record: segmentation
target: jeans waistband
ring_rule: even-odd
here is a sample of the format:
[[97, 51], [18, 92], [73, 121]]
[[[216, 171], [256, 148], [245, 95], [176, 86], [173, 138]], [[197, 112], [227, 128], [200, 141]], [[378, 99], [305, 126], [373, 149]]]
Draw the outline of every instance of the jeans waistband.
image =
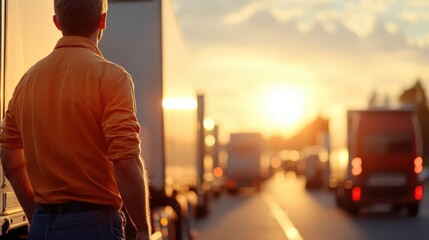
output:
[[80, 212], [91, 211], [96, 211], [111, 210], [115, 209], [112, 206], [99, 204], [74, 201], [76, 202], [69, 202], [58, 204], [40, 204], [36, 207], [45, 212], [52, 213], [59, 213], [57, 214], [66, 213]]

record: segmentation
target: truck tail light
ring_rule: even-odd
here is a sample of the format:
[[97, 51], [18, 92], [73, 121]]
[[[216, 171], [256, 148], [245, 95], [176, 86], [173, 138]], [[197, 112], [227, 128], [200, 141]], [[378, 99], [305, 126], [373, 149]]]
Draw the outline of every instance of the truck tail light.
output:
[[416, 186], [414, 190], [414, 196], [415, 200], [421, 200], [423, 197], [423, 189], [422, 185], [418, 185], [420, 186]]
[[352, 174], [355, 176], [357, 176], [361, 174], [362, 172], [362, 159], [358, 157], [354, 158], [351, 162], [352, 168]]
[[214, 176], [219, 178], [223, 176], [223, 169], [221, 167], [217, 167], [213, 169], [213, 172]]
[[354, 187], [352, 190], [352, 200], [355, 201], [359, 201], [361, 198], [361, 188], [359, 187]]
[[421, 173], [423, 170], [423, 161], [422, 157], [416, 157], [414, 160], [414, 172], [417, 174]]

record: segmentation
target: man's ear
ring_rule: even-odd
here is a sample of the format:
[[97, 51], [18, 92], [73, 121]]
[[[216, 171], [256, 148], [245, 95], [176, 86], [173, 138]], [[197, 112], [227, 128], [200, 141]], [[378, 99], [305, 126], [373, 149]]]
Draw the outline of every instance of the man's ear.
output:
[[56, 17], [56, 15], [53, 16], [53, 21], [58, 30], [60, 30], [61, 32], [61, 28]]
[[103, 13], [100, 17], [99, 29], [100, 28], [102, 30], [106, 29], [107, 19], [107, 13]]

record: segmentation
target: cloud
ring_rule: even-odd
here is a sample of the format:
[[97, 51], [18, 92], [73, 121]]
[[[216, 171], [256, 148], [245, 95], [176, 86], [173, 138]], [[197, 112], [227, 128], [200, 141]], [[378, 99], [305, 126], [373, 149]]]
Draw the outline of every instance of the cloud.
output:
[[223, 20], [226, 24], [231, 25], [239, 24], [244, 22], [254, 15], [256, 13], [260, 11], [268, 9], [268, 6], [263, 2], [253, 2], [246, 6], [242, 9], [237, 12], [232, 13], [225, 16]]
[[285, 11], [275, 8], [270, 10], [271, 15], [280, 22], [284, 23], [299, 17], [300, 15], [301, 17], [304, 13], [304, 9], [300, 8], [296, 7], [298, 8], [294, 8], [287, 10], [283, 10]]
[[422, 7], [424, 8], [429, 7], [429, 2], [424, 0], [408, 0], [407, 2], [406, 0], [406, 5], [407, 5], [411, 7], [417, 7], [422, 8]]
[[410, 23], [417, 23], [419, 19], [418, 15], [410, 11], [405, 11], [401, 13], [399, 17], [400, 20]]
[[409, 39], [407, 42], [413, 46], [425, 47], [429, 47], [429, 42], [426, 42], [426, 34], [423, 32], [429, 32], [429, 29], [425, 26], [429, 24], [429, 3], [415, 0], [409, 0], [401, 3], [391, 0], [381, 0], [376, 2], [367, 0], [354, 1], [328, 0], [324, 1], [320, 0], [308, 1], [289, 1], [289, 2], [270, 0], [272, 1], [247, 1], [247, 4], [243, 3], [242, 7], [236, 6], [235, 10], [230, 12], [222, 17], [223, 21], [226, 25], [239, 25], [243, 24], [259, 13], [264, 12], [271, 15], [277, 22], [282, 23], [295, 21], [298, 28], [303, 33], [307, 33], [311, 31], [313, 27], [320, 23], [328, 33], [334, 33], [337, 29], [335, 22], [339, 22], [361, 39], [367, 37], [375, 30], [376, 21], [384, 21], [386, 27], [390, 33], [395, 34], [399, 32], [403, 32], [407, 34]]
[[358, 12], [356, 13], [352, 13], [344, 14], [342, 19], [343, 23], [350, 31], [354, 33], [360, 38], [364, 38], [366, 37], [373, 32], [375, 26], [376, 18], [373, 14], [362, 12]]
[[395, 23], [391, 22], [387, 22], [383, 25], [385, 25], [385, 29], [390, 33], [393, 34], [397, 34], [399, 31], [399, 26]]
[[[424, 6], [417, 1], [410, 1], [406, 4], [401, 1], [386, 0], [372, 1], [368, 0], [354, 1], [359, 4], [344, 4], [351, 1], [338, 0], [326, 1], [285, 1], [281, 0], [247, 1], [243, 0], [225, 1], [218, 0], [225, 4], [212, 9], [202, 5], [210, 2], [212, 8], [217, 1], [194, 1], [193, 14], [182, 12], [180, 19], [189, 45], [198, 58], [192, 72], [192, 78], [198, 79], [198, 87], [206, 92], [208, 97], [208, 113], [221, 118], [217, 113], [229, 111], [230, 115], [222, 117], [225, 122], [236, 119], [237, 127], [246, 125], [253, 119], [241, 111], [244, 109], [249, 110], [251, 106], [233, 106], [232, 102], [262, 88], [260, 84], [299, 83], [302, 88], [312, 89], [314, 111], [330, 111], [338, 105], [347, 106], [365, 106], [368, 98], [374, 89], [379, 90], [380, 94], [389, 94], [392, 101], [396, 101], [396, 96], [418, 76], [429, 81], [429, 28], [422, 24], [426, 20]], [[415, 15], [417, 23], [403, 17], [402, 12], [408, 12]]]
[[[369, 35], [373, 30], [376, 18], [374, 12], [378, 11], [381, 12], [382, 7], [373, 7], [373, 5], [355, 4], [347, 3], [343, 12], [333, 9], [326, 8], [323, 2], [317, 1], [310, 5], [304, 6], [294, 5], [282, 8], [275, 5], [269, 5], [265, 2], [258, 2], [252, 2], [241, 9], [225, 16], [222, 20], [228, 25], [239, 25], [244, 23], [260, 12], [265, 12], [269, 14], [280, 23], [288, 22], [293, 20], [297, 20], [297, 25], [301, 32], [306, 33], [312, 29], [316, 22], [322, 22], [326, 30], [331, 33], [335, 32], [336, 28], [332, 21], [335, 20], [342, 22], [347, 28], [359, 37], [363, 38]], [[366, 11], [370, 6], [372, 11]]]

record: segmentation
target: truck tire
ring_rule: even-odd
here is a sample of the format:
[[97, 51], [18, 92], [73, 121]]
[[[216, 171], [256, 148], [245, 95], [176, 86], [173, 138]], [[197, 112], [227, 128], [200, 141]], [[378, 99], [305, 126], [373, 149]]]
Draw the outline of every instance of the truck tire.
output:
[[351, 191], [347, 191], [346, 189], [345, 201], [344, 202], [346, 211], [352, 216], [357, 216], [359, 212], [360, 208], [360, 206], [359, 204], [352, 201], [351, 196]]
[[352, 201], [351, 196], [351, 190], [343, 188], [342, 186], [337, 188], [337, 197], [336, 195], [337, 201], [337, 205], [338, 205], [343, 208], [349, 214], [353, 216], [356, 216], [359, 212], [360, 208], [359, 204], [356, 203]]
[[412, 217], [418, 216], [417, 215], [419, 211], [419, 206], [421, 206], [417, 203], [412, 203], [414, 204], [409, 204], [407, 207], [408, 215]]
[[213, 207], [213, 196], [211, 193], [207, 192], [202, 196], [201, 197], [203, 198], [203, 202], [201, 205], [197, 205], [196, 213], [196, 217], [199, 218], [203, 218], [207, 216], [211, 211]]
[[360, 208], [358, 205], [354, 204], [348, 204], [346, 208], [347, 212], [351, 215], [353, 216], [357, 216], [359, 212]]

